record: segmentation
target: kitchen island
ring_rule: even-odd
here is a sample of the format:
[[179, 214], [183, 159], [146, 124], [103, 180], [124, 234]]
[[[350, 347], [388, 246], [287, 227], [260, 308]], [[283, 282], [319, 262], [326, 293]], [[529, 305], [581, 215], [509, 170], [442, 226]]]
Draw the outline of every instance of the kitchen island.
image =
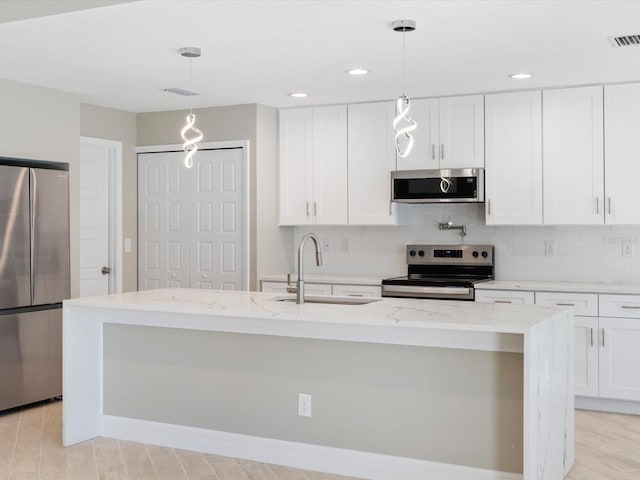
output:
[[[387, 298], [363, 305], [303, 304], [281, 301], [274, 294], [183, 289], [165, 289], [69, 300], [64, 302], [64, 445], [71, 445], [100, 435], [366, 478], [421, 479], [489, 479], [560, 480], [573, 465], [573, 312], [568, 309]], [[311, 395], [310, 416], [299, 416], [298, 394]]]

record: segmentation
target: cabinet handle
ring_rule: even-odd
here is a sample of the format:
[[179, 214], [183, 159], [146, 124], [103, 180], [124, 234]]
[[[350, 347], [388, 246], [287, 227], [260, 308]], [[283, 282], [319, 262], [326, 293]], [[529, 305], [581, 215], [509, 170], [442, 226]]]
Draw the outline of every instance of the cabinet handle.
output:
[[314, 216], [317, 217], [317, 202], [315, 201], [313, 202]]
[[557, 306], [575, 306], [575, 304], [573, 303], [556, 303]]
[[605, 347], [605, 330], [603, 327], [602, 332], [602, 347]]
[[444, 160], [445, 155], [444, 152], [444, 144], [441, 144], [440, 151], [440, 156], [441, 160]]
[[435, 148], [435, 144], [432, 144], [432, 160], [435, 160], [436, 158]]
[[362, 294], [349, 294], [346, 296], [351, 297], [364, 297], [364, 295]]
[[626, 305], [622, 305], [621, 308], [624, 309], [640, 309], [640, 306]]
[[596, 214], [599, 215], [599, 197], [596, 197]]
[[392, 213], [392, 201], [389, 201], [389, 214], [391, 217]]
[[611, 215], [611, 210], [612, 212], [611, 205], [611, 197], [608, 197], [608, 214]]
[[590, 328], [590, 345], [592, 348], [594, 344], [593, 337], [593, 328]]
[[489, 198], [487, 201], [487, 215], [490, 216], [491, 214], [491, 201]]
[[509, 304], [513, 303], [511, 301], [503, 300], [494, 300], [494, 303]]
[[306, 203], [306, 216], [308, 217], [310, 214], [310, 205], [308, 201]]

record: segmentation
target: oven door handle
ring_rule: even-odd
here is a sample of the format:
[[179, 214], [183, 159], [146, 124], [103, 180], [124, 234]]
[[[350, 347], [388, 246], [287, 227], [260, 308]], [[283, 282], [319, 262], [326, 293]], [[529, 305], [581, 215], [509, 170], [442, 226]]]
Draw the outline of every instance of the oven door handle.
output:
[[420, 286], [410, 286], [388, 285], [383, 285], [384, 292], [393, 293], [404, 293], [427, 294], [436, 294], [459, 295], [468, 295], [472, 292], [472, 288], [460, 287], [442, 287]]

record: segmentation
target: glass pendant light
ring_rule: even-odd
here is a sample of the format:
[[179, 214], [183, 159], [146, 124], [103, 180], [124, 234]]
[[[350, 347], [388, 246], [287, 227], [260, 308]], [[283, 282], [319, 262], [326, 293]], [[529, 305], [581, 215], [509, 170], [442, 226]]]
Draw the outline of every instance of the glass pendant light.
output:
[[[203, 134], [195, 125], [196, 116], [191, 108], [189, 113], [186, 117], [186, 124], [182, 129], [180, 133], [183, 140], [183, 149], [186, 155], [185, 154], [184, 164], [186, 168], [192, 168], [193, 164], [193, 157], [198, 149], [198, 144], [203, 138]], [[184, 57], [189, 58], [189, 79], [190, 87], [191, 89], [192, 77], [192, 59], [197, 58], [201, 56], [201, 49], [197, 47], [184, 47], [179, 50], [179, 53]], [[192, 135], [189, 135], [190, 131]]]
[[398, 156], [404, 158], [408, 156], [412, 150], [414, 142], [412, 133], [417, 127], [417, 123], [409, 117], [410, 105], [410, 99], [405, 93], [405, 33], [414, 31], [417, 23], [413, 20], [397, 20], [392, 23], [392, 30], [403, 33], [403, 57], [402, 62], [403, 66], [402, 79], [402, 87], [403, 93], [398, 98], [396, 102], [396, 116], [393, 122], [393, 127], [395, 131], [395, 145]]

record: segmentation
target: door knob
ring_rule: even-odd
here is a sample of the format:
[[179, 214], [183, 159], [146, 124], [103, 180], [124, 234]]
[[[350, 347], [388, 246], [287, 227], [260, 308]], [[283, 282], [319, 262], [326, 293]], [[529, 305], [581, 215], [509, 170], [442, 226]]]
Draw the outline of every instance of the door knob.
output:
[[101, 270], [101, 273], [104, 275], [111, 273], [111, 268], [109, 267], [103, 266]]

